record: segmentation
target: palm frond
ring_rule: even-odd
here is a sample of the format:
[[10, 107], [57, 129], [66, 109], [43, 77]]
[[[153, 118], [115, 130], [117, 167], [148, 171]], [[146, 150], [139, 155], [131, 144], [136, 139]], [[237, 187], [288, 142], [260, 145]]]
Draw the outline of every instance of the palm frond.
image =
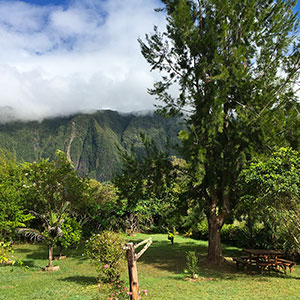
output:
[[29, 228], [17, 228], [16, 231], [22, 235], [31, 239], [29, 240], [36, 241], [40, 241], [45, 239], [45, 238], [42, 234], [42, 233], [37, 230]]

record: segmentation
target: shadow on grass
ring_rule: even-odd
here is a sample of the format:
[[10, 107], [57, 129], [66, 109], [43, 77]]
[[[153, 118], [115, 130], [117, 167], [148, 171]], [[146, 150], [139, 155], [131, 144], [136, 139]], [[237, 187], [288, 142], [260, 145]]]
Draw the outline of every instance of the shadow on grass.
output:
[[[42, 244], [34, 244], [34, 248], [29, 249], [27, 248], [17, 248], [16, 253], [26, 254], [24, 256], [24, 257], [35, 260], [40, 259], [38, 260], [43, 260], [48, 258], [48, 245], [46, 244], [40, 243]], [[87, 258], [81, 255], [84, 251], [84, 247], [80, 247], [79, 249], [66, 249], [62, 252], [68, 257], [66, 258], [75, 258], [78, 260], [87, 260]], [[54, 248], [54, 256], [58, 255], [58, 248]]]
[[18, 248], [17, 251], [19, 253], [29, 253], [33, 251], [33, 250], [26, 248]]
[[[190, 251], [195, 251], [199, 259], [199, 273], [200, 277], [207, 278], [216, 279], [237, 280], [238, 277], [243, 276], [255, 276], [260, 275], [258, 271], [254, 270], [249, 274], [244, 271], [236, 269], [236, 264], [229, 258], [236, 256], [242, 255], [242, 250], [230, 245], [222, 244], [223, 254], [227, 259], [225, 263], [220, 266], [212, 265], [207, 262], [207, 243], [190, 239], [186, 239], [172, 245], [167, 241], [155, 241], [139, 260], [139, 262], [149, 265], [158, 269], [170, 272], [176, 274], [184, 274], [184, 270], [187, 269], [186, 260], [186, 254]], [[275, 273], [276, 274], [271, 273], [272, 277], [278, 277], [282, 278], [287, 275]], [[267, 274], [262, 275], [261, 280], [267, 279], [270, 275], [266, 273]], [[142, 240], [134, 240], [135, 245]], [[183, 279], [175, 276], [179, 280]], [[135, 251], [139, 252], [140, 248]]]
[[65, 281], [74, 283], [82, 285], [82, 286], [93, 285], [97, 284], [97, 281], [95, 277], [91, 276], [69, 276], [71, 277], [67, 277], [59, 280], [64, 281]]
[[[200, 245], [192, 241], [188, 241], [183, 243], [174, 243], [173, 245], [167, 241], [154, 241], [150, 247], [143, 255], [139, 260], [140, 262], [151, 265], [159, 269], [164, 270], [178, 274], [183, 272], [186, 267], [186, 253], [190, 251], [195, 251], [202, 256], [207, 251], [207, 247], [204, 245]], [[139, 248], [135, 251], [137, 252], [141, 249]], [[136, 240], [135, 243], [141, 242]]]
[[25, 267], [29, 267], [31, 269], [37, 269], [41, 270], [43, 268], [40, 266], [36, 265], [34, 260], [24, 260], [23, 262], [23, 266]]
[[23, 248], [19, 247], [15, 250], [16, 255], [17, 254], [19, 253], [22, 254], [26, 254], [22, 256], [26, 258], [24, 260], [28, 259], [33, 260], [43, 260], [48, 258], [48, 249], [47, 245], [43, 244], [35, 244], [29, 249], [26, 247]]

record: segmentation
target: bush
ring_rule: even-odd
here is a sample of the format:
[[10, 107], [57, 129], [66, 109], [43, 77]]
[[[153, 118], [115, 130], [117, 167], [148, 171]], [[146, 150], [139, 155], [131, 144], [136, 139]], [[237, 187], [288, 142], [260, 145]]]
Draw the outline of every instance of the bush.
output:
[[176, 233], [176, 230], [174, 226], [172, 230], [168, 230], [168, 240], [172, 241], [171, 242], [172, 245], [174, 242], [175, 237]]
[[98, 273], [99, 280], [104, 282], [111, 283], [118, 281], [120, 276], [120, 270], [124, 261], [125, 256], [125, 252], [124, 248], [125, 242], [121, 235], [109, 231], [105, 231], [100, 234], [93, 235], [88, 241], [86, 245], [86, 249], [85, 253], [91, 260], [91, 264], [95, 266]]
[[203, 219], [200, 223], [197, 223], [197, 225], [192, 234], [192, 237], [203, 240], [208, 240], [208, 224], [207, 219]]
[[235, 244], [236, 242], [237, 236], [237, 232], [238, 228], [236, 225], [232, 224], [224, 224], [221, 230], [221, 238], [222, 242], [226, 242], [228, 243]]
[[[289, 231], [288, 233], [286, 228], [279, 228], [276, 243], [276, 249], [278, 249], [282, 251], [287, 258], [297, 261], [300, 261], [300, 250], [299, 245], [291, 235]], [[297, 238], [298, 238], [299, 241], [299, 235]]]
[[65, 218], [64, 216], [64, 221], [61, 227], [61, 229], [63, 233], [63, 235], [58, 238], [58, 242], [57, 245], [60, 246], [61, 250], [64, 249], [79, 245], [79, 244], [81, 240], [82, 230], [80, 224], [75, 220], [77, 219], [66, 216]]
[[0, 241], [0, 264], [5, 264], [10, 262], [10, 261], [8, 257], [10, 253], [13, 253], [13, 251], [10, 243], [8, 242], [4, 242]]
[[187, 270], [184, 271], [189, 274], [190, 274], [193, 279], [195, 279], [199, 277], [198, 258], [195, 251], [190, 251], [186, 253], [186, 258]]

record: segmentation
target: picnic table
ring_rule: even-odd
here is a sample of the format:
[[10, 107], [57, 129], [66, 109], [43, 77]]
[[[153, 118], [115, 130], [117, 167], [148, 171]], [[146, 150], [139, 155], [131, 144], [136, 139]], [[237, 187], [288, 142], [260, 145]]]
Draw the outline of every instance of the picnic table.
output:
[[254, 266], [259, 269], [262, 273], [266, 270], [270, 271], [273, 270], [277, 272], [283, 271], [285, 274], [288, 267], [291, 273], [292, 269], [297, 264], [293, 261], [292, 261], [281, 258], [284, 255], [279, 251], [275, 250], [257, 249], [244, 249], [242, 250], [248, 254], [240, 257], [235, 257], [232, 259], [236, 262], [237, 268], [241, 265], [247, 270], [250, 270]]

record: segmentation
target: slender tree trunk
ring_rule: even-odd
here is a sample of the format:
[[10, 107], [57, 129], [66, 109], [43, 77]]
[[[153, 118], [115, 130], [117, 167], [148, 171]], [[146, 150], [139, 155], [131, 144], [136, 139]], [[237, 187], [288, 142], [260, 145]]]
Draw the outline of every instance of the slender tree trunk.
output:
[[64, 247], [60, 246], [59, 257], [62, 257], [63, 256], [63, 252], [62, 254], [63, 250], [63, 248]]
[[53, 266], [53, 245], [51, 242], [49, 245], [49, 266], [48, 264], [49, 268], [51, 266]]

